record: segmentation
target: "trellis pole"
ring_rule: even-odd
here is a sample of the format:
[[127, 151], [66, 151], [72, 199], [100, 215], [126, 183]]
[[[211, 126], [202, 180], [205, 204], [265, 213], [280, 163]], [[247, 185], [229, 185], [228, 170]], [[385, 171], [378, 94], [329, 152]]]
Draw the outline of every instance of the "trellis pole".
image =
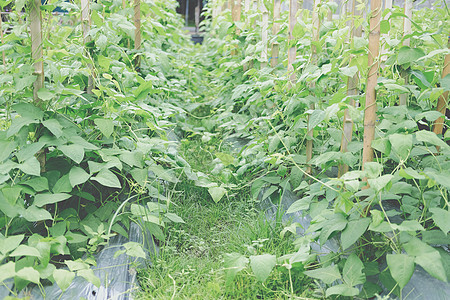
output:
[[[135, 36], [135, 44], [134, 48], [137, 52], [140, 50], [141, 46], [141, 15], [140, 4], [140, 0], [134, 0], [134, 16]], [[139, 53], [136, 53], [135, 64], [136, 71], [140, 69], [140, 57]]]
[[[81, 15], [82, 27], [84, 42], [85, 45], [91, 41], [89, 34], [90, 29], [91, 25], [91, 20], [90, 13], [89, 0], [81, 0]], [[90, 71], [90, 75], [88, 77], [88, 82], [87, 93], [92, 95], [92, 91], [94, 87], [94, 77], [93, 79], [94, 70], [92, 66], [89, 62], [88, 67]], [[89, 53], [87, 49], [86, 48], [86, 52], [89, 57]]]
[[34, 73], [37, 77], [34, 83], [34, 88], [33, 93], [34, 101], [37, 106], [41, 106], [41, 99], [39, 99], [38, 92], [40, 89], [44, 87], [44, 77], [43, 54], [42, 31], [42, 19], [40, 7], [41, 5], [41, 0], [32, 0], [31, 5], [30, 15], [31, 31], [30, 29], [31, 34], [32, 48], [31, 46], [33, 64], [34, 66]]
[[375, 135], [375, 127], [377, 106], [376, 103], [376, 92], [375, 90], [377, 83], [379, 64], [380, 23], [381, 17], [381, 0], [371, 0], [370, 11], [370, 20], [369, 43], [368, 63], [369, 69], [366, 88], [366, 99], [364, 115], [364, 127], [363, 150], [363, 170], [366, 162], [371, 162], [373, 159], [373, 149], [371, 145]]
[[[412, 7], [412, 0], [405, 0], [404, 9], [405, 16], [403, 26], [403, 35], [404, 37], [411, 34], [411, 29]], [[408, 95], [407, 93], [403, 93], [399, 95], [399, 105], [407, 105]], [[408, 83], [408, 75], [405, 70], [401, 70], [401, 75], [404, 81], [404, 85]], [[403, 45], [406, 46], [410, 47], [410, 39], [409, 37], [405, 39], [404, 38]]]
[[297, 21], [296, 17], [298, 9], [298, 4], [297, 0], [289, 0], [289, 21], [288, 40], [289, 44], [288, 57], [288, 70], [290, 82], [290, 86], [292, 87], [295, 83], [296, 79], [296, 76], [294, 70], [293, 64], [296, 58], [296, 53], [297, 49], [295, 44], [294, 43], [294, 39], [293, 32], [295, 25]]
[[[4, 43], [4, 36], [2, 26], [2, 17], [3, 7], [0, 7], [0, 30], [1, 40], [2, 46]], [[3, 64], [5, 68], [5, 73], [6, 71], [6, 62], [5, 51], [2, 51], [2, 58]]]
[[263, 45], [263, 49], [261, 53], [261, 68], [263, 68], [267, 66], [268, 56], [268, 24], [269, 18], [268, 11], [263, 1], [261, 1], [260, 4], [260, 8], [262, 15], [261, 37], [261, 40]]
[[[229, 0], [232, 5], [231, 10], [232, 16], [232, 20], [235, 26], [236, 26], [235, 31], [236, 36], [238, 36], [240, 34], [240, 30], [239, 29], [236, 25], [236, 23], [240, 22], [241, 18], [241, 0]], [[231, 55], [237, 55], [237, 45], [235, 45], [231, 52]]]
[[[281, 0], [274, 0], [273, 16], [273, 20], [272, 31], [274, 37], [276, 37], [278, 34], [280, 30], [280, 23], [277, 22], [280, 20], [281, 14]], [[272, 51], [271, 52], [271, 66], [274, 67], [279, 64], [278, 63], [279, 51], [280, 47], [279, 43], [276, 41], [274, 41], [271, 46]]]
[[[320, 20], [318, 13], [319, 5], [321, 0], [315, 0], [314, 3], [312, 15], [312, 53], [311, 62], [316, 65], [317, 55], [317, 49], [314, 43], [318, 42], [319, 38]], [[314, 128], [310, 128], [310, 116], [308, 116], [307, 135], [308, 138], [306, 142], [306, 160], [307, 164], [312, 158], [313, 152], [313, 144]], [[306, 172], [310, 175], [312, 172], [312, 167], [308, 164]], [[310, 109], [314, 110], [315, 108], [314, 104], [310, 104]], [[315, 88], [315, 83], [311, 84], [311, 88]]]
[[[444, 116], [441, 117], [434, 121], [433, 132], [438, 135], [442, 134], [444, 122], [445, 120], [445, 114], [447, 109], [449, 92], [447, 91], [446, 91], [439, 97], [437, 105], [437, 111], [441, 112]], [[444, 65], [442, 74], [442, 78], [446, 77], [450, 72], [450, 54], [447, 54], [444, 61]], [[449, 34], [448, 44], [448, 48], [450, 48], [450, 36]]]
[[[341, 147], [340, 151], [344, 153], [348, 151], [348, 143], [352, 140], [353, 130], [353, 121], [347, 108], [344, 114], [343, 128], [343, 132], [341, 142]], [[354, 98], [356, 96], [359, 94], [358, 88], [359, 82], [359, 73], [357, 72], [353, 77], [349, 77], [347, 81], [347, 95], [350, 99], [349, 100], [349, 105], [354, 107], [356, 104]], [[347, 4], [348, 9], [352, 16], [351, 33], [352, 37], [362, 37], [362, 26], [355, 27], [355, 19], [359, 16], [361, 16], [361, 11], [356, 8], [356, 0], [351, 0], [352, 2]], [[338, 168], [338, 177], [340, 177], [348, 171], [349, 169], [348, 165], [344, 164], [340, 164]], [[352, 57], [350, 57], [349, 64], [352, 60]], [[350, 40], [351, 44], [353, 44], [353, 40]]]

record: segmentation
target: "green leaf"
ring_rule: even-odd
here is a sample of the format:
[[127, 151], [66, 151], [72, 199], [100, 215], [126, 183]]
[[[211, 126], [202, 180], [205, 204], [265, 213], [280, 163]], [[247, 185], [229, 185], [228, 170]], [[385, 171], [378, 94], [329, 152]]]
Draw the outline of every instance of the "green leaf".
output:
[[352, 66], [350, 67], [347, 66], [340, 68], [340, 72], [344, 75], [352, 78], [358, 71], [358, 70], [357, 66]]
[[390, 29], [390, 24], [389, 20], [382, 20], [380, 23], [380, 33], [383, 34], [388, 34]]
[[262, 255], [254, 256], [250, 256], [250, 266], [258, 281], [263, 282], [267, 279], [276, 264], [276, 255], [264, 254]]
[[[10, 236], [6, 238], [0, 238], [0, 253], [5, 255], [9, 252], [12, 251], [18, 247], [23, 240], [24, 239], [24, 235], [22, 234], [23, 235], [18, 235]], [[0, 273], [1, 275], [1, 271]], [[0, 281], [1, 283], [1, 279]]]
[[58, 147], [59, 150], [63, 152], [64, 155], [70, 158], [75, 162], [78, 164], [83, 160], [84, 156], [84, 148], [79, 145], [73, 144], [69, 145], [63, 145]]
[[354, 220], [350, 221], [347, 225], [345, 229], [341, 234], [341, 243], [343, 250], [345, 250], [356, 242], [366, 231], [372, 219], [368, 218], [361, 218], [363, 219]]
[[44, 112], [40, 109], [32, 104], [23, 102], [20, 102], [20, 103], [12, 105], [12, 108], [20, 115], [25, 118], [37, 120], [42, 120], [44, 115]]
[[72, 191], [72, 187], [70, 183], [69, 176], [69, 174], [67, 174], [63, 176], [57, 181], [52, 190], [55, 193], [68, 193]]
[[378, 178], [372, 179], [368, 179], [368, 181], [369, 185], [377, 191], [381, 191], [392, 179], [394, 176], [390, 174], [385, 174], [387, 175], [383, 175]]
[[416, 171], [410, 167], [406, 167], [408, 168], [400, 169], [399, 174], [402, 177], [408, 179], [423, 179], [427, 178], [423, 175], [421, 175]]
[[417, 140], [423, 142], [429, 143], [443, 148], [448, 148], [450, 147], [433, 132], [424, 130], [422, 130], [415, 133], [416, 137]]
[[208, 191], [214, 201], [214, 202], [218, 203], [226, 193], [226, 189], [225, 189], [222, 187], [212, 187], [208, 188]]
[[276, 191], [278, 190], [278, 186], [275, 186], [273, 185], [269, 187], [264, 193], [261, 199], [261, 201], [264, 200], [269, 197]]
[[147, 169], [133, 168], [130, 172], [133, 178], [137, 183], [143, 187], [148, 183], [148, 171]]
[[21, 184], [29, 186], [35, 191], [38, 192], [44, 191], [49, 189], [48, 180], [46, 177], [37, 177], [32, 179], [31, 179], [22, 183], [21, 181]]
[[185, 223], [185, 222], [182, 218], [177, 215], [173, 213], [166, 213], [165, 216], [166, 217], [171, 221], [177, 223]]
[[404, 245], [405, 251], [411, 256], [415, 256], [415, 263], [419, 264], [423, 268], [431, 275], [436, 278], [442, 281], [447, 281], [445, 269], [440, 254], [437, 250], [423, 242], [417, 238], [413, 237], [408, 243]]
[[303, 197], [303, 198], [296, 201], [290, 206], [286, 212], [288, 214], [300, 211], [305, 210], [309, 208], [311, 202], [311, 198], [309, 197]]
[[23, 245], [19, 245], [9, 256], [16, 257], [27, 256], [31, 256], [41, 258], [41, 254], [40, 253], [36, 248], [25, 245], [21, 244]]
[[90, 175], [83, 169], [79, 167], [73, 166], [69, 173], [69, 180], [72, 187], [76, 187], [75, 186], [86, 182], [90, 177]]
[[446, 234], [450, 231], [450, 211], [446, 210], [434, 207], [436, 208], [430, 208], [430, 212], [432, 213], [432, 218], [436, 225]]
[[52, 99], [53, 98], [55, 94], [47, 89], [46, 88], [42, 88], [37, 92], [38, 98], [44, 101], [48, 101]]
[[114, 131], [114, 127], [113, 120], [111, 119], [106, 119], [96, 118], [98, 119], [94, 119], [94, 122], [102, 133], [106, 138], [109, 138]]
[[59, 138], [62, 136], [63, 132], [61, 124], [55, 119], [50, 119], [43, 122], [42, 123], [55, 137]]
[[55, 281], [60, 288], [63, 292], [69, 287], [75, 277], [75, 273], [67, 270], [61, 269], [57, 269], [53, 271], [53, 277]]
[[365, 172], [367, 177], [370, 178], [376, 178], [380, 176], [383, 170], [383, 166], [380, 164], [376, 162], [368, 162], [364, 164], [364, 172]]
[[425, 230], [420, 223], [416, 220], [404, 220], [400, 225], [394, 224], [391, 225], [392, 228], [401, 231], [423, 231]]
[[148, 169], [154, 173], [157, 177], [161, 179], [172, 183], [176, 183], [178, 181], [177, 178], [172, 175], [169, 170], [164, 169], [162, 166], [155, 164], [154, 164], [150, 166], [149, 167]]
[[350, 286], [355, 286], [359, 284], [363, 284], [366, 280], [366, 277], [362, 271], [364, 269], [364, 265], [355, 253], [353, 253], [348, 257], [343, 269], [343, 279], [346, 284]]
[[98, 288], [101, 286], [101, 282], [99, 278], [96, 276], [95, 275], [92, 269], [82, 269], [84, 270], [79, 270], [77, 273], [77, 275], [82, 277], [88, 281], [89, 282], [93, 284]]
[[140, 168], [144, 167], [143, 166], [143, 153], [139, 151], [133, 151], [131, 152], [127, 151], [121, 154], [120, 155], [120, 160], [121, 160], [127, 164], [132, 167], [134, 166]]
[[353, 297], [359, 294], [359, 289], [354, 287], [349, 286], [345, 284], [340, 284], [331, 287], [326, 290], [326, 296], [327, 298], [333, 295], [340, 295], [349, 297]]
[[230, 165], [234, 165], [235, 161], [235, 158], [229, 154], [225, 153], [222, 153], [220, 152], [215, 154], [217, 158], [219, 158], [222, 163], [226, 166]]
[[409, 256], [405, 254], [387, 254], [386, 258], [389, 269], [392, 276], [399, 285], [402, 290], [409, 281], [414, 272], [415, 266], [414, 262], [414, 258]]
[[341, 279], [341, 275], [340, 273], [337, 265], [331, 265], [333, 266], [324, 267], [317, 269], [308, 271], [304, 271], [304, 274], [310, 277], [321, 280], [326, 284], [330, 284], [339, 279]]
[[121, 188], [121, 184], [119, 180], [115, 174], [110, 171], [106, 169], [102, 169], [95, 177], [91, 177], [91, 180], [94, 180], [105, 186], [110, 187], [117, 188]]
[[0, 283], [1, 283], [7, 279], [10, 278], [14, 277], [16, 275], [15, 268], [15, 262], [10, 261], [2, 265], [0, 265]]
[[393, 134], [389, 136], [389, 140], [394, 151], [402, 161], [406, 160], [409, 155], [410, 152], [412, 147], [412, 135], [408, 134], [409, 135], [401, 134]]
[[36, 120], [31, 118], [25, 117], [19, 117], [12, 120], [11, 125], [8, 129], [7, 132], [7, 138], [8, 138], [17, 134], [24, 126], [29, 126], [27, 125], [39, 123], [40, 122]]
[[142, 250], [142, 245], [136, 242], [128, 242], [122, 245], [126, 248], [126, 254], [130, 256], [143, 258], [144, 260], [146, 257], [146, 255], [143, 249]]
[[404, 46], [400, 48], [397, 59], [398, 64], [401, 65], [408, 63], [415, 62], [422, 57], [426, 55], [425, 54], [423, 50], [419, 48], [411, 48], [407, 46]]
[[36, 195], [33, 204], [37, 207], [41, 207], [47, 204], [51, 204], [59, 202], [67, 199], [71, 197], [71, 195], [70, 194], [62, 193], [50, 194], [52, 193], [42, 193]]
[[19, 186], [15, 186], [11, 187], [6, 187], [1, 190], [5, 199], [12, 205], [15, 205], [19, 197], [22, 190], [23, 189]]
[[16, 0], [15, 3], [15, 7], [17, 12], [20, 13], [23, 9], [27, 1], [28, 0]]
[[2, 149], [2, 151], [0, 153], [0, 163], [7, 159], [15, 149], [16, 149], [17, 145], [16, 141], [0, 141], [0, 149]]
[[311, 130], [315, 128], [318, 125], [324, 120], [326, 115], [325, 111], [321, 110], [315, 110], [309, 115], [308, 124], [308, 128]]
[[25, 161], [21, 164], [18, 165], [18, 168], [27, 174], [36, 176], [40, 176], [40, 164], [38, 160], [33, 156]]
[[52, 217], [48, 211], [44, 209], [39, 208], [34, 205], [32, 205], [24, 211], [23, 211], [22, 215], [27, 221], [32, 222], [36, 222], [46, 220], [50, 220], [53, 218]]
[[18, 277], [25, 280], [38, 284], [40, 283], [40, 275], [38, 271], [31, 267], [25, 267], [17, 272], [16, 275]]
[[249, 261], [246, 257], [238, 253], [233, 253], [229, 254], [227, 252], [224, 256], [224, 267], [226, 270], [226, 285], [227, 285], [231, 284], [237, 273], [244, 269], [247, 265]]
[[28, 144], [23, 147], [16, 153], [16, 157], [17, 157], [19, 162], [22, 162], [32, 157], [45, 146], [45, 142], [35, 142], [37, 143]]

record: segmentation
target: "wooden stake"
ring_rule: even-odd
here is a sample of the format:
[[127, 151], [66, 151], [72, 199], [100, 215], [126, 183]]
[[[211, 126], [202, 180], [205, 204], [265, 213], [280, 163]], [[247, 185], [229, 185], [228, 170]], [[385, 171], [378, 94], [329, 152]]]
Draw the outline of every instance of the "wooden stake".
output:
[[[2, 26], [2, 15], [3, 7], [0, 7], [0, 28], [1, 42], [2, 46], [4, 43], [4, 36]], [[2, 58], [3, 64], [5, 68], [5, 73], [6, 71], [6, 64], [5, 51], [2, 51]]]
[[297, 0], [289, 0], [289, 28], [288, 35], [289, 47], [290, 45], [288, 52], [288, 72], [290, 75], [290, 87], [291, 87], [295, 84], [296, 78], [296, 73], [295, 75], [293, 64], [296, 58], [296, 53], [297, 49], [295, 44], [294, 43], [293, 31], [295, 26], [297, 22], [296, 16], [298, 9], [298, 4]]
[[[237, 22], [240, 22], [241, 18], [241, 0], [230, 0], [230, 3], [232, 3], [232, 8], [231, 12], [232, 14], [232, 20], [235, 26]], [[231, 55], [237, 55], [238, 51], [237, 46], [237, 44], [233, 50], [232, 48]], [[235, 32], [235, 33], [237, 37], [240, 33], [239, 27], [238, 29], [236, 25], [236, 27]]]
[[[442, 134], [443, 130], [444, 120], [445, 122], [445, 116], [448, 104], [448, 97], [449, 93], [450, 92], [446, 91], [439, 97], [437, 107], [437, 111], [441, 112], [444, 116], [441, 117], [434, 121], [433, 132], [438, 135]], [[450, 54], [447, 54], [444, 61], [444, 65], [442, 74], [442, 78], [446, 77], [450, 72]], [[449, 49], [450, 47], [450, 36], [449, 34], [448, 47]]]
[[[275, 38], [278, 34], [280, 30], [280, 23], [278, 23], [281, 17], [281, 0], [274, 0], [273, 19], [272, 31]], [[271, 49], [272, 47], [271, 56], [271, 66], [274, 67], [279, 64], [278, 63], [279, 51], [280, 47], [279, 43], [275, 40], [272, 44]]]
[[364, 128], [363, 151], [363, 170], [365, 163], [373, 161], [373, 151], [371, 144], [375, 135], [375, 127], [377, 106], [376, 103], [376, 93], [375, 89], [377, 84], [378, 71], [379, 67], [379, 53], [380, 31], [381, 9], [381, 0], [371, 0], [370, 19], [369, 45], [368, 62], [369, 70], [366, 88], [366, 98], [364, 118]]
[[[134, 16], [135, 36], [135, 47], [134, 47], [136, 51], [140, 50], [141, 46], [141, 15], [140, 4], [140, 0], [134, 0]], [[136, 52], [135, 65], [136, 70], [140, 70], [140, 55]]]
[[[404, 12], [406, 16], [404, 19], [403, 28], [403, 35], [404, 37], [412, 33], [411, 29], [412, 7], [412, 0], [405, 0], [404, 11]], [[407, 92], [399, 95], [399, 105], [407, 105], [408, 96]], [[404, 85], [408, 83], [409, 77], [405, 70], [401, 70], [401, 75], [404, 81]], [[405, 46], [410, 46], [410, 38], [406, 38], [403, 42], [404, 47]]]
[[[341, 142], [341, 152], [344, 153], [348, 151], [348, 143], [352, 140], [353, 128], [353, 121], [349, 113], [348, 109], [345, 110], [343, 125], [343, 132]], [[358, 88], [359, 82], [359, 73], [356, 73], [353, 77], [349, 77], [347, 83], [347, 96], [352, 98], [349, 101], [349, 105], [354, 106], [356, 105], [355, 101], [353, 97], [359, 94]], [[361, 37], [362, 33], [362, 29], [360, 25], [355, 29], [355, 18], [361, 15], [361, 11], [356, 9], [355, 0], [353, 0], [351, 4], [349, 2], [348, 5], [349, 11], [352, 15], [351, 34], [354, 37]], [[340, 177], [347, 172], [349, 169], [348, 165], [340, 164], [338, 170], [338, 177]], [[350, 56], [349, 64], [353, 58]], [[353, 40], [350, 42], [353, 43]]]
[[[84, 42], [85, 45], [91, 41], [91, 39], [89, 35], [88, 35], [90, 30], [91, 24], [90, 9], [89, 4], [89, 0], [81, 0], [81, 17], [83, 34]], [[93, 79], [94, 70], [92, 66], [89, 62], [88, 67], [90, 71], [90, 75], [88, 76], [88, 80], [87, 93], [92, 95], [92, 91], [94, 87], [94, 77]], [[89, 53], [87, 49], [86, 48], [86, 53], [89, 57]]]
[[40, 7], [42, 2], [39, 0], [33, 0], [31, 3], [30, 17], [31, 27], [32, 53], [32, 58], [34, 66], [34, 73], [37, 77], [34, 83], [34, 88], [33, 92], [34, 100], [36, 106], [41, 107], [42, 102], [38, 95], [39, 90], [44, 87], [44, 78], [43, 55], [42, 32], [42, 19]]
[[263, 49], [261, 55], [261, 68], [263, 68], [267, 66], [268, 56], [268, 19], [269, 21], [268, 11], [266, 7], [265, 6], [263, 1], [261, 1], [260, 6], [262, 14], [262, 19], [261, 36], [263, 47]]

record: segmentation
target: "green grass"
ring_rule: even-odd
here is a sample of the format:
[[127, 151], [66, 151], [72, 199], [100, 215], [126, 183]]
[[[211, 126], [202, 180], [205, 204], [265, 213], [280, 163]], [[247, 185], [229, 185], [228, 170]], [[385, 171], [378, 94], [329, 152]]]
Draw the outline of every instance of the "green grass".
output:
[[[217, 203], [213, 202], [205, 188], [199, 188], [188, 182], [183, 182], [177, 186], [177, 190], [174, 194], [172, 211], [184, 219], [185, 224], [176, 224], [166, 229], [166, 243], [162, 245], [160, 255], [154, 258], [153, 266], [139, 272], [139, 279], [142, 289], [137, 296], [138, 299], [286, 299], [290, 293], [290, 281], [286, 268], [280, 267], [274, 270], [264, 285], [256, 280], [250, 269], [246, 269], [240, 272], [232, 284], [226, 286], [223, 259], [226, 253], [238, 252], [247, 256], [268, 253], [280, 256], [293, 250], [292, 239], [281, 239], [279, 232], [283, 229], [282, 224], [267, 221], [264, 214], [256, 209], [257, 203], [249, 198], [250, 193], [248, 189], [241, 190]], [[212, 145], [206, 145], [198, 141], [184, 141], [180, 147], [186, 158], [194, 168], [206, 173], [210, 171], [213, 157], [208, 149]], [[308, 286], [309, 282], [300, 282], [305, 278], [300, 274], [293, 274], [297, 295], [302, 294], [301, 288]]]

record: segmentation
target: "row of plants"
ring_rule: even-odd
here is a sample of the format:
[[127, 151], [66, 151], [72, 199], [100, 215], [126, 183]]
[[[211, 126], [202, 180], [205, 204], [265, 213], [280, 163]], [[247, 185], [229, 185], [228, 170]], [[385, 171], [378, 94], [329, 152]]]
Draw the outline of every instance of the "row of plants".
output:
[[[404, 12], [402, 6], [382, 11], [381, 44], [384, 50], [377, 59], [382, 62], [376, 89], [377, 107], [376, 135], [371, 145], [376, 158], [362, 166], [366, 80], [369, 74], [368, 43], [370, 11], [365, 2], [357, 2], [357, 9], [367, 12], [367, 17], [347, 15], [327, 21], [328, 10], [337, 8], [332, 3], [320, 2], [315, 13], [301, 8], [296, 16], [297, 23], [292, 31], [293, 41], [289, 40], [289, 11], [282, 12], [279, 20], [271, 21], [269, 25], [280, 24], [280, 30], [275, 36], [269, 31], [269, 43], [277, 42], [280, 48], [279, 63], [273, 66], [261, 57], [261, 52], [270, 45], [264, 44], [264, 8], [251, 8], [236, 19], [231, 10], [224, 10], [208, 24], [209, 32], [201, 50], [208, 59], [203, 64], [216, 88], [215, 96], [204, 99], [203, 105], [211, 114], [202, 128], [184, 128], [208, 141], [213, 136], [239, 138], [247, 143], [235, 156], [216, 153], [214, 173], [227, 193], [251, 185], [250, 192], [255, 199], [279, 201], [287, 190], [294, 191], [300, 198], [286, 212], [311, 216], [311, 224], [303, 236], [296, 236], [300, 223], [292, 223], [282, 231], [283, 237], [293, 240], [295, 252], [279, 256], [267, 252], [249, 256], [243, 253], [230, 253], [224, 261], [229, 283], [242, 270], [251, 269], [258, 280], [266, 283], [275, 269], [288, 269], [317, 280], [316, 297], [344, 296], [370, 298], [385, 291], [387, 295], [407, 296], [402, 293], [418, 265], [437, 279], [448, 282], [449, 255], [444, 246], [449, 244], [448, 164], [450, 156], [448, 118], [442, 134], [431, 131], [436, 120], [445, 116], [436, 109], [438, 99], [450, 90], [449, 76], [442, 77], [444, 58], [448, 54], [449, 11], [444, 2], [437, 1], [433, 7], [413, 11], [411, 35], [403, 35]], [[354, 125], [347, 153], [340, 150], [346, 109]], [[339, 241], [339, 250], [320, 254], [310, 248], [315, 244], [324, 245], [330, 241]], [[288, 69], [288, 49], [294, 46], [297, 50], [294, 65], [296, 78], [294, 82]], [[347, 96], [347, 79], [359, 76], [356, 96]], [[352, 27], [362, 25], [364, 35], [350, 39]], [[320, 21], [319, 38], [314, 41], [314, 13]], [[313, 143], [313, 158], [308, 161], [305, 146], [309, 140]], [[349, 165], [350, 171], [338, 176], [339, 165]], [[269, 14], [273, 14], [273, 2], [262, 2]], [[401, 94], [407, 94], [407, 105], [397, 105]], [[222, 3], [215, 3], [208, 12], [213, 12]], [[402, 45], [406, 39], [410, 39], [410, 46]]]

